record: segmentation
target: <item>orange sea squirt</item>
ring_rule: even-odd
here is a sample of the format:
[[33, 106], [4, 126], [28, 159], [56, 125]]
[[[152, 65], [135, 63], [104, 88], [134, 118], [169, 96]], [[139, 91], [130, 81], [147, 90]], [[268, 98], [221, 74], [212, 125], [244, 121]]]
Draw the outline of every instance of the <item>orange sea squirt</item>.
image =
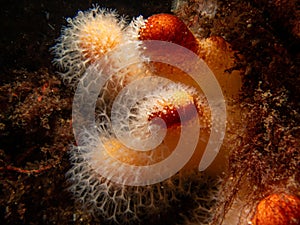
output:
[[256, 212], [251, 222], [254, 225], [296, 225], [300, 224], [300, 201], [299, 197], [293, 195], [282, 193], [277, 193], [268, 196], [260, 201], [257, 207]]
[[158, 40], [170, 42], [174, 43], [187, 48], [197, 54], [198, 50], [198, 42], [192, 33], [184, 23], [184, 22], [177, 17], [173, 15], [169, 14], [157, 14], [149, 17], [145, 22], [145, 26], [140, 29], [139, 34], [139, 40]]

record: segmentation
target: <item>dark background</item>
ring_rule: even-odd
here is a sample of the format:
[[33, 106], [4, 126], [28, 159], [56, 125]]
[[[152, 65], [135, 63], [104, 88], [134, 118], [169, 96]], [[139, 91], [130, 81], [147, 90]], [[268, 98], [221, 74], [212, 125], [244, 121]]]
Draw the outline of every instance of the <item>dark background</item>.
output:
[[80, 0], [70, 1], [55, 0], [51, 1], [41, 0], [22, 0], [18, 1], [14, 0], [2, 1], [0, 11], [0, 26], [1, 30], [0, 45], [0, 69], [9, 68], [19, 68], [24, 67], [30, 70], [35, 70], [43, 66], [50, 66], [51, 57], [48, 50], [54, 44], [54, 40], [59, 36], [63, 24], [66, 24], [65, 18], [75, 16], [78, 10], [86, 10], [96, 4], [102, 7], [116, 9], [120, 15], [125, 15], [130, 22], [132, 17], [136, 17], [140, 15], [147, 17], [152, 14], [162, 12], [169, 12], [171, 8], [171, 1], [137, 1], [121, 0], [111, 1], [107, 0], [97, 1]]

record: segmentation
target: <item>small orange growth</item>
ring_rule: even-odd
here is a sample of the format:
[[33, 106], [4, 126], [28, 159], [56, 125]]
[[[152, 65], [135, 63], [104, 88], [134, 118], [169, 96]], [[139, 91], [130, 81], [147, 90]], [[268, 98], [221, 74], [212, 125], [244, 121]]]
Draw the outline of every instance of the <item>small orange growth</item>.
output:
[[41, 102], [43, 97], [42, 96], [38, 96], [37, 99], [38, 102]]
[[300, 199], [296, 196], [283, 193], [278, 194], [273, 194], [268, 196], [259, 202], [257, 207], [256, 212], [251, 222], [254, 225], [300, 225]]
[[45, 93], [49, 87], [50, 85], [47, 81], [42, 87], [41, 89], [42, 93]]
[[148, 18], [146, 22], [145, 27], [140, 28], [139, 36], [140, 40], [158, 40], [171, 42], [187, 48], [197, 54], [198, 52], [198, 42], [192, 33], [184, 23], [177, 17], [173, 15], [169, 14], [157, 14]]

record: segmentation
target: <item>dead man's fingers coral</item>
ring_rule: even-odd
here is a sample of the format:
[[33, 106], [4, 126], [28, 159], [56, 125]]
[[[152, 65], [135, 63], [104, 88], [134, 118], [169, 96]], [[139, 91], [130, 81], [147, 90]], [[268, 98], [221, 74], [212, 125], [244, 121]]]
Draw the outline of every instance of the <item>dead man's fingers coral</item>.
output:
[[62, 76], [69, 83], [77, 85], [73, 103], [73, 127], [77, 145], [70, 151], [72, 167], [67, 174], [71, 183], [70, 189], [86, 210], [105, 219], [117, 222], [135, 223], [139, 218], [153, 215], [158, 212], [144, 209], [166, 209], [179, 196], [191, 193], [183, 182], [199, 170], [205, 170], [214, 160], [222, 144], [226, 131], [226, 103], [221, 86], [212, 71], [199, 56], [201, 52], [201, 44], [179, 18], [167, 14], [151, 17], [144, 21], [141, 16], [128, 25], [113, 12], [96, 8], [85, 12], [81, 12], [73, 19], [68, 19], [68, 26], [63, 30], [62, 34], [53, 50], [55, 54], [54, 62], [63, 69]]

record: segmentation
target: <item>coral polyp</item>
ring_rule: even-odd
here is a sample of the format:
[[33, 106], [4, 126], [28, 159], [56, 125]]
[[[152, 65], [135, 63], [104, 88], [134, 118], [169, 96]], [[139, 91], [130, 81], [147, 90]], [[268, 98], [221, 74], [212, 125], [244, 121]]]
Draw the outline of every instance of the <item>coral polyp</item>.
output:
[[97, 7], [85, 12], [79, 11], [76, 17], [67, 19], [67, 25], [62, 30], [62, 35], [58, 38], [57, 43], [52, 49], [54, 56], [54, 64], [58, 65], [62, 71], [61, 74], [64, 80], [68, 83], [74, 83], [83, 73], [88, 65], [105, 55], [109, 51], [119, 44], [124, 42], [123, 30], [125, 26], [125, 22], [122, 18], [118, 18], [117, 14], [113, 11]]

